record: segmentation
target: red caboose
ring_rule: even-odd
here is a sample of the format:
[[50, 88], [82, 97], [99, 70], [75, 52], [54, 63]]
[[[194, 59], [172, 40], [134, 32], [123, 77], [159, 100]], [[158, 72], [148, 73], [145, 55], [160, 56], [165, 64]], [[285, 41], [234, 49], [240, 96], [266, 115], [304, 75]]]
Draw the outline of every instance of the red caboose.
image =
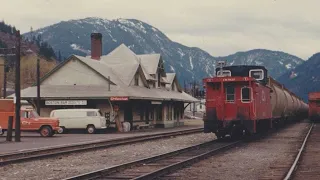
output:
[[309, 105], [309, 120], [314, 121], [320, 121], [320, 92], [313, 92], [309, 93], [308, 97]]
[[301, 99], [270, 77], [268, 77], [268, 71], [262, 66], [229, 66], [216, 69], [216, 77], [203, 79], [206, 91], [206, 113], [204, 117], [204, 132], [208, 133], [212, 132], [216, 134], [219, 139], [226, 135], [235, 136], [240, 136], [245, 133], [248, 134], [260, 132], [272, 128], [273, 125], [280, 124], [280, 125], [290, 120], [301, 119], [306, 118], [306, 114], [308, 106]]
[[256, 133], [258, 126], [263, 124], [271, 127], [271, 122], [272, 112], [270, 98], [270, 88], [262, 84], [252, 77], [235, 77], [217, 77], [204, 79], [204, 83], [206, 84], [206, 117], [210, 117], [210, 121], [206, 121], [203, 123], [210, 123], [205, 126], [205, 131], [215, 132], [218, 137], [223, 137], [227, 134], [233, 135], [236, 134], [240, 134], [246, 131], [252, 133]]

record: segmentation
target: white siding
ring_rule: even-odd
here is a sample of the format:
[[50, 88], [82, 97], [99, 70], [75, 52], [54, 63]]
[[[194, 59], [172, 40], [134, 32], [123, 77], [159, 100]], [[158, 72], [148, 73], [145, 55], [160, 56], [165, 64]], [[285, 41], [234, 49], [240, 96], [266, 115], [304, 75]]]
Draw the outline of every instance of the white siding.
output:
[[77, 60], [71, 60], [57, 71], [55, 72], [42, 82], [43, 85], [75, 85], [73, 84], [80, 85], [108, 85], [108, 81], [91, 69]]

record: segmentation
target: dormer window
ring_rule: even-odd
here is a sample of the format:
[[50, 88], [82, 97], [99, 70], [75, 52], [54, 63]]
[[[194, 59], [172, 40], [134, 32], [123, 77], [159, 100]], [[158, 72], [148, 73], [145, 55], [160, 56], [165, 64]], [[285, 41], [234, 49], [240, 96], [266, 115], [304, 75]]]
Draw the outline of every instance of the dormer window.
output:
[[175, 87], [174, 82], [171, 87], [172, 87], [171, 90], [174, 91], [175, 91]]
[[250, 70], [249, 73], [249, 77], [252, 77], [256, 79], [257, 80], [263, 80], [264, 78], [264, 71], [261, 69], [252, 69], [254, 70]]
[[135, 74], [134, 83], [136, 86], [139, 86], [139, 74], [137, 74], [139, 73]]

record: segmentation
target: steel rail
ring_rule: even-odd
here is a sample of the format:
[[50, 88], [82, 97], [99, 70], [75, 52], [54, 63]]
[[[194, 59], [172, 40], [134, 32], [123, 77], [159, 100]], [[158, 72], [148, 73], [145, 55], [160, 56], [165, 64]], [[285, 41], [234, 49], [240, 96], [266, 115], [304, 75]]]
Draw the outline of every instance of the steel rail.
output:
[[22, 152], [18, 152], [3, 154], [0, 155], [0, 166], [8, 165], [8, 164], [28, 161], [29, 160], [47, 158], [65, 154], [78, 152], [90, 150], [94, 150], [102, 148], [106, 148], [123, 145], [134, 143], [142, 142], [152, 140], [164, 138], [169, 138], [173, 136], [178, 136], [202, 132], [204, 128], [196, 128], [192, 129], [170, 132], [160, 133], [145, 135], [129, 137], [113, 139], [114, 140], [105, 140], [87, 143], [64, 146], [51, 147], [51, 148], [38, 149]]
[[[209, 145], [219, 141], [220, 140], [214, 140], [209, 142], [203, 143], [174, 151], [138, 160], [127, 163], [122, 164], [94, 171], [66, 178], [65, 180], [73, 180], [75, 179], [80, 180], [84, 179], [89, 180], [87, 179], [92, 179], [105, 178], [103, 177], [115, 173], [120, 172], [124, 170], [136, 167], [139, 167], [150, 162], [165, 160], [173, 157], [178, 156], [184, 153], [188, 153], [192, 150], [196, 150], [202, 147], [211, 146]], [[188, 164], [192, 164], [198, 161], [203, 158], [207, 157], [227, 149], [233, 147], [243, 141], [240, 140], [235, 142], [229, 143], [220, 147], [212, 149], [207, 152], [193, 156], [192, 157], [177, 163], [171, 164], [158, 170], [147, 173], [132, 179], [150, 179], [164, 175], [175, 170], [177, 170]]]
[[314, 123], [313, 123], [310, 128], [305, 138], [297, 155], [294, 162], [288, 172], [285, 178], [283, 179], [285, 180], [289, 180], [292, 176], [299, 160], [301, 157], [301, 155], [305, 148], [306, 143], [314, 126]]

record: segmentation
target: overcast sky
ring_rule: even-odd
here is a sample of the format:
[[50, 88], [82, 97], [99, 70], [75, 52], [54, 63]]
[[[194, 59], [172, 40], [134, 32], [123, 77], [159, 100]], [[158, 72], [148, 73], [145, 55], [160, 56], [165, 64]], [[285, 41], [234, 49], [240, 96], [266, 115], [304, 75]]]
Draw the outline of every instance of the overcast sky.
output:
[[283, 51], [297, 56], [306, 59], [316, 52], [320, 51], [320, 17], [318, 13], [320, 5], [320, 0], [0, 0], [0, 17], [8, 23], [14, 25], [24, 33], [30, 30], [31, 26], [35, 29], [65, 20], [76, 19], [88, 17], [98, 17], [110, 19], [125, 18], [134, 18], [150, 24], [156, 27], [166, 34], [169, 38], [188, 46], [199, 47], [207, 51], [214, 56], [222, 56], [231, 54], [240, 51], [246, 51], [251, 49], [260, 48]]

